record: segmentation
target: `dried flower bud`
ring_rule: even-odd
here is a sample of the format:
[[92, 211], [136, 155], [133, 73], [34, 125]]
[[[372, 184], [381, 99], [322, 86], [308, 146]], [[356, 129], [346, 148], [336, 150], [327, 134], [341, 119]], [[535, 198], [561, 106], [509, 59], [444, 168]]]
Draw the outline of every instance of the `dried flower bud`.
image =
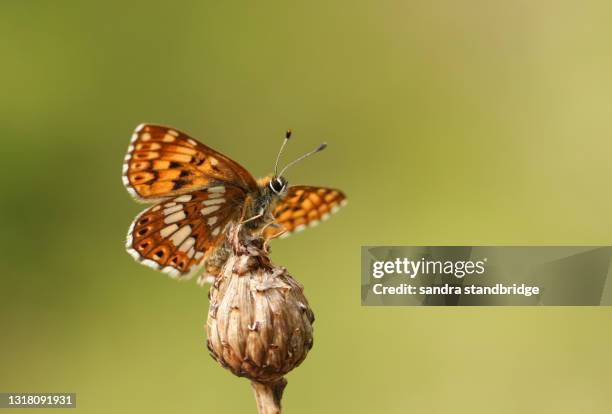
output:
[[286, 270], [271, 263], [263, 247], [263, 240], [259, 238], [251, 239], [240, 232], [240, 225], [229, 230], [230, 253], [210, 291], [210, 306], [207, 323], [208, 345], [211, 354], [219, 363], [237, 376], [246, 377], [257, 382], [270, 384], [281, 380], [283, 376], [301, 363], [312, 346], [312, 326], [314, 316], [303, 293], [303, 288]]

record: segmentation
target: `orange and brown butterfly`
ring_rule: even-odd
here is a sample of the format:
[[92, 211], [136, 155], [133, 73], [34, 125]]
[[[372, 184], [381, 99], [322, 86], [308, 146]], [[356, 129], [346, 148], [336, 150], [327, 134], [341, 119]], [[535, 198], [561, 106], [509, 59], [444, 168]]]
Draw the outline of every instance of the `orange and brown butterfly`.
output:
[[274, 175], [257, 181], [246, 169], [228, 157], [208, 147], [176, 129], [158, 125], [142, 124], [135, 129], [124, 163], [122, 179], [127, 190], [137, 201], [157, 203], [136, 217], [129, 230], [126, 245], [127, 251], [139, 262], [176, 278], [188, 278], [205, 264], [208, 273], [215, 275], [225, 259], [226, 230], [229, 224], [239, 222], [249, 231], [263, 234], [266, 239], [287, 235], [317, 224], [347, 202], [342, 191], [328, 188], [307, 186], [290, 186], [282, 174], [292, 165], [325, 148], [324, 144], [290, 163], [279, 173], [278, 160], [291, 135], [288, 131], [276, 159]]

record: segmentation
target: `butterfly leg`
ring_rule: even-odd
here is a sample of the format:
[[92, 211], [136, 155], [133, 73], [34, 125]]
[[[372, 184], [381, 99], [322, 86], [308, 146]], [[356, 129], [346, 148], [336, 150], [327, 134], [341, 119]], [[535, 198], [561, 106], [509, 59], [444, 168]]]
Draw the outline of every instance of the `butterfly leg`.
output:
[[244, 224], [255, 220], [260, 218], [263, 217], [264, 213], [262, 210], [260, 213], [254, 216], [240, 222], [240, 224]]
[[[266, 239], [265, 240], [263, 245], [263, 249], [266, 254], [269, 253], [269, 242], [274, 239], [279, 237], [288, 232], [285, 228], [283, 230], [273, 235]], [[265, 232], [266, 228], [270, 226], [281, 227], [277, 222], [273, 221], [271, 221], [263, 227], [261, 232], [262, 234]]]
[[249, 197], [247, 197], [242, 208], [242, 210], [239, 222], [240, 225], [244, 224], [262, 217], [264, 212], [260, 210], [259, 214], [256, 215], [247, 219], [245, 219], [245, 217], [248, 213], [250, 215], [253, 208], [253, 199]]

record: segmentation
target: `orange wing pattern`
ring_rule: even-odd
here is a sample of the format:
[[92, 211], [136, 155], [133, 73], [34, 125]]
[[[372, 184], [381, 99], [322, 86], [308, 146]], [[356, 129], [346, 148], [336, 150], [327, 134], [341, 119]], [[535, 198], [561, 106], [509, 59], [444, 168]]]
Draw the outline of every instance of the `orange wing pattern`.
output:
[[293, 186], [288, 189], [288, 193], [284, 199], [278, 204], [273, 213], [276, 219], [275, 224], [266, 228], [264, 236], [268, 239], [277, 236], [284, 237], [293, 232], [299, 232], [309, 226], [315, 226], [321, 221], [328, 219], [331, 214], [336, 212], [340, 207], [346, 204], [346, 197], [341, 191], [334, 189], [320, 187], [300, 186]]
[[166, 200], [146, 210], [138, 216], [130, 227], [126, 244], [127, 251], [138, 261], [148, 266], [166, 273], [175, 278], [189, 276], [200, 267], [204, 259], [225, 237], [225, 228], [230, 221], [235, 220], [241, 209], [235, 207], [244, 203], [245, 194], [240, 188], [218, 185]]
[[142, 123], [135, 131], [123, 167], [123, 183], [132, 196], [139, 201], [147, 201], [186, 194], [198, 189], [219, 183], [239, 187], [245, 192], [257, 188], [257, 184], [249, 172], [233, 160], [204, 145], [185, 134], [174, 129], [162, 126]]

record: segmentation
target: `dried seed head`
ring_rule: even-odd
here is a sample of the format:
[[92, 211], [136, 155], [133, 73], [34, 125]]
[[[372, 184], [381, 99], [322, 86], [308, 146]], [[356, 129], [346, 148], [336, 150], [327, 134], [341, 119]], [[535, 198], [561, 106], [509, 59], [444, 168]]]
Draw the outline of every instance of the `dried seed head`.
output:
[[277, 381], [303, 361], [312, 346], [312, 326], [314, 316], [303, 293], [303, 288], [286, 270], [271, 263], [264, 251], [262, 240], [258, 238], [250, 239], [236, 226], [228, 231], [231, 247], [229, 256], [210, 292], [210, 307], [207, 324], [208, 346], [212, 356], [223, 366], [236, 375], [264, 383], [271, 383]]

